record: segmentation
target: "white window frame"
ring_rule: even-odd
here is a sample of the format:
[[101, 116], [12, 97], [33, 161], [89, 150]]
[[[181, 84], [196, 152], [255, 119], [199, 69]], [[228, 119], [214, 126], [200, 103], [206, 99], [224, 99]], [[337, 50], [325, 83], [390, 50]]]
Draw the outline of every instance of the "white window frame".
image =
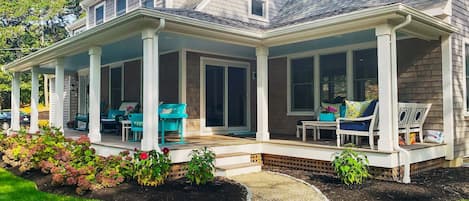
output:
[[[117, 10], [117, 1], [119, 0], [114, 0], [114, 17], [115, 17], [119, 16], [117, 14], [118, 11]], [[129, 3], [128, 5], [128, 0], [125, 0], [125, 10], [124, 14], [121, 15], [125, 15], [128, 11], [128, 7]]]
[[467, 69], [466, 64], [466, 45], [469, 45], [469, 38], [465, 38], [463, 39], [462, 48], [462, 57], [463, 81], [463, 89], [464, 87], [463, 94], [463, 105], [464, 103], [463, 111], [464, 109], [463, 113], [465, 117], [469, 117], [469, 113], [468, 109], [469, 109], [467, 102], [467, 94], [469, 89], [465, 86], [467, 86], [466, 71]]
[[[200, 131], [203, 135], [210, 134], [218, 133], [222, 134], [226, 132], [227, 133], [235, 131], [250, 131], [251, 127], [251, 66], [249, 62], [233, 60], [220, 59], [208, 57], [200, 57]], [[225, 77], [227, 78], [228, 73], [227, 69], [229, 65], [230, 66], [242, 68], [246, 69], [246, 91], [247, 95], [246, 100], [246, 126], [238, 127], [228, 127], [228, 97], [223, 97], [225, 98], [224, 109], [225, 114], [224, 120], [225, 125], [218, 127], [206, 127], [206, 105], [205, 94], [206, 96], [205, 79], [206, 65], [210, 65], [221, 66], [225, 68]], [[228, 88], [227, 79], [225, 79], [225, 96], [226, 96], [228, 92]]]
[[100, 7], [102, 6], [103, 8], [103, 22], [101, 24], [104, 24], [106, 21], [106, 12], [105, 1], [104, 1], [100, 3], [95, 5], [94, 8], [94, 26], [101, 25], [99, 24], [97, 24], [97, 14], [96, 10]]
[[312, 81], [313, 89], [312, 94], [313, 92], [313, 100], [317, 99], [316, 98], [316, 81], [318, 69], [316, 64], [317, 64], [316, 60], [318, 60], [317, 55], [311, 55], [307, 56], [297, 55], [299, 56], [294, 56], [288, 57], [287, 62], [287, 115], [290, 116], [313, 116], [315, 115], [315, 111], [314, 111], [316, 107], [315, 100], [313, 104], [313, 109], [309, 111], [295, 111], [293, 110], [292, 99], [292, 92], [291, 88], [292, 84], [292, 74], [291, 72], [292, 68], [291, 66], [292, 60], [299, 59], [309, 58], [313, 59], [313, 77]]
[[259, 0], [264, 2], [264, 11], [263, 16], [256, 15], [252, 13], [252, 1], [254, 0], [248, 0], [248, 17], [251, 19], [267, 22], [269, 18], [268, 19], [269, 14], [268, 9], [269, 11], [269, 0]]
[[[351, 52], [360, 50], [364, 50], [373, 48], [377, 48], [377, 42], [364, 42], [366, 43], [354, 44], [345, 46], [328, 48], [296, 53], [278, 56], [279, 57], [287, 57], [287, 116], [315, 116], [318, 109], [320, 105], [320, 55], [326, 55], [340, 53], [347, 53], [347, 72], [346, 70], [347, 85], [353, 86], [354, 82], [353, 72], [353, 55]], [[292, 111], [291, 98], [291, 65], [291, 59], [304, 58], [307, 57], [314, 57], [314, 65], [313, 72], [314, 76], [313, 79], [314, 97], [313, 111]], [[351, 87], [347, 88], [347, 92], [348, 96], [355, 93], [353, 91], [349, 93], [348, 89], [354, 89]], [[350, 76], [349, 73], [353, 73]], [[352, 58], [348, 58], [351, 56]]]

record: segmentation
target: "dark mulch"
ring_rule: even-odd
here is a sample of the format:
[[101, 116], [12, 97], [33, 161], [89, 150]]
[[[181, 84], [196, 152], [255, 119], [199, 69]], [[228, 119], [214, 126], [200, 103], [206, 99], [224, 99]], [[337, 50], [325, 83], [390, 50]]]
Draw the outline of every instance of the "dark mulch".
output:
[[462, 199], [469, 199], [469, 168], [462, 168], [444, 168], [428, 171], [412, 177], [412, 184], [406, 184], [376, 180], [371, 179], [359, 186], [347, 186], [341, 183], [338, 179], [331, 177], [314, 175], [309, 172], [296, 170], [278, 169], [276, 168], [268, 170], [284, 173], [306, 181], [321, 190], [326, 197], [333, 201], [345, 200], [348, 201], [370, 201], [374, 200], [389, 201], [427, 201], [431, 200], [440, 201], [458, 201]]
[[[157, 187], [143, 187], [132, 181], [125, 183], [113, 188], [106, 188], [87, 193], [78, 197], [114, 201], [144, 201], [148, 200], [177, 201], [181, 200], [208, 201], [217, 201], [221, 200], [232, 201], [242, 201], [246, 200], [247, 191], [244, 187], [234, 181], [218, 177], [217, 177], [214, 182], [204, 185], [199, 186], [191, 185], [185, 179], [181, 179], [172, 181], [168, 181], [164, 184]], [[44, 174], [38, 170], [30, 171], [22, 174], [16, 169], [10, 168], [6, 168], [14, 174], [35, 182], [39, 190], [46, 192], [65, 195], [78, 196], [75, 192], [75, 188], [70, 186], [55, 186], [51, 185], [51, 175]]]

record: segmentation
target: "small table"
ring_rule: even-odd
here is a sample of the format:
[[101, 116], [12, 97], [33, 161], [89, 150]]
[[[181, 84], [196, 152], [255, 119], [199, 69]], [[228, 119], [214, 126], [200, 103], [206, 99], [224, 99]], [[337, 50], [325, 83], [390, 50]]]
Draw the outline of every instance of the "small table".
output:
[[131, 126], [131, 121], [129, 120], [122, 120], [120, 121], [122, 128], [121, 130], [122, 134], [122, 140], [124, 143], [127, 139], [128, 141], [128, 136]]
[[334, 121], [301, 121], [302, 123], [302, 140], [305, 141], [306, 141], [306, 130], [309, 128], [313, 128], [313, 140], [315, 141], [320, 139], [320, 131], [321, 129], [326, 130], [336, 130], [337, 126], [337, 123]]

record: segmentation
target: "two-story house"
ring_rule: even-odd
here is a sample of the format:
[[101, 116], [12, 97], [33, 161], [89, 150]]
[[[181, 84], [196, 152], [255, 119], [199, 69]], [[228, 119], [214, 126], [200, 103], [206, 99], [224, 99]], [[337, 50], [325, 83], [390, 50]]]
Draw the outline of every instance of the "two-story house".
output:
[[[215, 149], [217, 153], [242, 152], [262, 155], [263, 165], [269, 165], [323, 171], [332, 154], [343, 148], [336, 146], [335, 134], [318, 141], [297, 139], [298, 121], [317, 117], [324, 102], [333, 102], [338, 96], [351, 100], [379, 99], [378, 125], [369, 131], [377, 136], [369, 138], [370, 146], [358, 148], [369, 156], [371, 165], [384, 171], [375, 174], [409, 182], [409, 175], [418, 172], [420, 168], [441, 166], [445, 161], [457, 166], [469, 152], [469, 101], [467, 93], [469, 54], [469, 2], [462, 0], [379, 0], [373, 1], [308, 0], [83, 0], [80, 5], [86, 10], [87, 16], [68, 26], [71, 37], [8, 64], [3, 69], [13, 72], [12, 109], [14, 115], [19, 115], [19, 73], [33, 73], [32, 105], [36, 105], [38, 83], [34, 78], [39, 73], [52, 74], [51, 125], [62, 127], [78, 113], [89, 113], [89, 135], [93, 143], [102, 148], [109, 144], [100, 130], [100, 113], [110, 109], [116, 109], [124, 101], [140, 102], [144, 128], [141, 149], [158, 149], [158, 113], [158, 102], [175, 103], [186, 103], [189, 117], [185, 122], [185, 135], [197, 137], [231, 134], [235, 137], [242, 134], [255, 133], [251, 144], [239, 144]], [[399, 102], [432, 103], [422, 129], [442, 131], [444, 137], [444, 144], [399, 145], [400, 113]], [[37, 110], [31, 116], [31, 133], [37, 130]], [[184, 163], [186, 150], [181, 151], [174, 161]], [[19, 129], [19, 121], [11, 123], [13, 131]]]

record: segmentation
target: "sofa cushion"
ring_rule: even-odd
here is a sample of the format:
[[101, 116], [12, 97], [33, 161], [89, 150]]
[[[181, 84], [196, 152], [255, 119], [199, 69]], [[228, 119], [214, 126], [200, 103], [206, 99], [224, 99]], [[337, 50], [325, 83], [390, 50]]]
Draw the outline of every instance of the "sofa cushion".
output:
[[346, 122], [340, 123], [340, 129], [345, 130], [363, 131], [368, 131], [369, 129], [369, 121], [365, 121], [363, 122]]
[[371, 102], [366, 109], [361, 115], [360, 117], [365, 117], [373, 115], [374, 111], [378, 101], [376, 100], [375, 100], [371, 101]]

